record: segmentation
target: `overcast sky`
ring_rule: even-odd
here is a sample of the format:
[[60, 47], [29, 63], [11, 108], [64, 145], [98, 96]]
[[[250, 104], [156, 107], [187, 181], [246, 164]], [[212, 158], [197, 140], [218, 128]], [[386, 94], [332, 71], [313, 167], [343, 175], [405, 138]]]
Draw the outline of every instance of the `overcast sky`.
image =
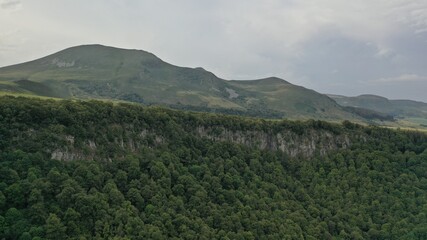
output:
[[427, 0], [359, 0], [355, 1], [333, 0], [179, 0], [67, 0], [0, 0], [0, 67], [35, 59], [71, 46], [96, 43], [123, 48], [142, 49], [153, 53], [167, 62], [181, 66], [202, 67], [225, 79], [253, 79], [271, 76], [281, 77], [292, 83], [310, 88], [320, 92], [354, 96], [365, 93], [376, 94], [395, 99], [409, 99], [427, 101]]

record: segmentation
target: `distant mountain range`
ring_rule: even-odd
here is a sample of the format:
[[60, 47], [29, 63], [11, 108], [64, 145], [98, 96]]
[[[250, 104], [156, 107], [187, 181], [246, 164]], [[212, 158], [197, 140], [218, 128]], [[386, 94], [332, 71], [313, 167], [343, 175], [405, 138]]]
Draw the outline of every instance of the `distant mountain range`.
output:
[[426, 112], [417, 113], [421, 108], [426, 109], [427, 104], [407, 100], [391, 101], [381, 97], [365, 95], [353, 98], [335, 95], [325, 95], [290, 83], [282, 79], [273, 77], [256, 80], [224, 80], [201, 68], [190, 68], [174, 66], [163, 61], [151, 53], [140, 50], [129, 50], [97, 45], [84, 45], [69, 48], [51, 55], [29, 62], [0, 68], [0, 93], [74, 99], [97, 99], [135, 102], [151, 105], [166, 105], [174, 108], [205, 111], [211, 111], [274, 118], [307, 119], [311, 118], [334, 121], [349, 120], [361, 122], [368, 122], [374, 120], [392, 120], [387, 117], [415, 117], [422, 118], [426, 117]]
[[367, 109], [382, 114], [386, 116], [392, 116], [400, 125], [404, 127], [420, 128], [427, 128], [427, 103], [417, 101], [407, 100], [390, 100], [386, 98], [380, 96], [372, 95], [362, 95], [354, 97], [349, 97], [338, 95], [327, 95], [330, 97], [342, 106], [347, 107], [361, 109]]
[[354, 97], [349, 97], [338, 95], [327, 95], [336, 101], [339, 104], [343, 106], [359, 107], [361, 108], [370, 109], [382, 113], [391, 115], [395, 117], [414, 117], [427, 118], [427, 103], [409, 100], [390, 100], [384, 97], [379, 96], [375, 95], [366, 95], [368, 94]]

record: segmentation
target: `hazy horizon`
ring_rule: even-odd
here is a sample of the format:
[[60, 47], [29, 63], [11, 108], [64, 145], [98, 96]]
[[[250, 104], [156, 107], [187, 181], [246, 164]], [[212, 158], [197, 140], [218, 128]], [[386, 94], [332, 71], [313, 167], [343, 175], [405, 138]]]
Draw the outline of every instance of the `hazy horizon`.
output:
[[383, 0], [371, 1], [364, 0], [350, 3], [336, 0], [302, 1], [232, 1], [202, 2], [191, 0], [181, 2], [165, 1], [137, 1], [98, 0], [87, 2], [81, 1], [65, 2], [49, 0], [37, 2], [27, 0], [0, 0], [0, 24], [2, 28], [0, 35], [0, 67], [7, 66], [40, 58], [72, 46], [90, 44], [100, 44], [114, 47], [149, 51], [165, 61], [175, 65], [189, 67], [201, 67], [225, 79], [254, 79], [275, 76], [322, 93], [352, 96], [364, 94], [374, 94], [393, 99], [409, 99], [427, 102], [427, 60], [427, 2], [419, 0], [409, 2], [401, 0], [387, 1]]

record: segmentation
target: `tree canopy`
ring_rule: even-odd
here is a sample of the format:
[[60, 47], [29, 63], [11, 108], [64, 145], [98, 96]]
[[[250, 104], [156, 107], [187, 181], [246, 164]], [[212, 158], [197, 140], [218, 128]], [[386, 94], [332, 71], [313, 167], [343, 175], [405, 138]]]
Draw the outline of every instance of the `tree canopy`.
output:
[[[0, 238], [9, 239], [284, 239], [427, 239], [427, 137], [422, 133], [397, 131], [372, 127], [364, 127], [347, 122], [341, 125], [315, 121], [302, 122], [272, 121], [208, 114], [197, 114], [158, 108], [146, 108], [134, 105], [94, 102], [52, 101], [3, 97], [0, 101]], [[354, 142], [351, 146], [308, 157], [293, 157], [281, 151], [263, 150], [227, 141], [216, 141], [189, 134], [185, 131], [202, 124], [246, 131], [260, 128], [271, 132], [285, 128], [303, 134], [308, 129], [318, 130], [323, 129], [338, 133], [344, 132], [364, 136], [364, 140]], [[73, 136], [74, 145], [82, 154], [91, 150], [88, 139], [97, 139], [96, 154], [103, 157], [68, 161], [52, 160], [52, 149], [63, 143], [62, 135]], [[156, 131], [158, 136], [169, 141], [152, 139], [141, 143], [135, 151], [125, 151], [119, 138], [131, 125], [133, 129], [145, 129]], [[109, 142], [116, 142], [116, 146], [103, 144]]]

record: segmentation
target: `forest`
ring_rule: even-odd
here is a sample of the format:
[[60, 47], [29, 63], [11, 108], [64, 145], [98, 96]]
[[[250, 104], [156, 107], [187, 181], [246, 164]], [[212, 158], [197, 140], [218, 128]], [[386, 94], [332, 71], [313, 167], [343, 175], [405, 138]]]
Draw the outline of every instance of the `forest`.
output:
[[[346, 121], [340, 124], [311, 120], [305, 121], [272, 120], [207, 113], [198, 113], [137, 105], [96, 101], [44, 100], [19, 97], [0, 97], [0, 239], [269, 239], [427, 239], [427, 134], [419, 132], [387, 129], [373, 126], [363, 126]], [[313, 131], [326, 136], [348, 136], [349, 144], [323, 151], [315, 151], [310, 155], [299, 154], [292, 156], [281, 150], [262, 149], [231, 141], [214, 139], [192, 134], [192, 130], [202, 126], [210, 126], [219, 131], [262, 131], [272, 134], [287, 132], [304, 139]], [[52, 157], [55, 149], [61, 149], [71, 157], [67, 160], [57, 160]]]

